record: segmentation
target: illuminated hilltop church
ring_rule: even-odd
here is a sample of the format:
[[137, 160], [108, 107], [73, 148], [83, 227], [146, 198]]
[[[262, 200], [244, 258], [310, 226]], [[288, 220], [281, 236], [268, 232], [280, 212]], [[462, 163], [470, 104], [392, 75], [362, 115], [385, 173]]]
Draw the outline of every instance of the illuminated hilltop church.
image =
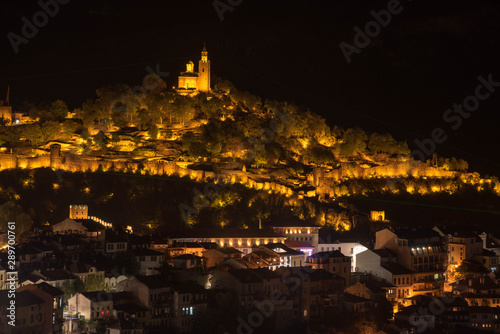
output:
[[178, 78], [178, 83], [177, 92], [182, 95], [187, 95], [199, 92], [210, 92], [210, 60], [208, 60], [208, 53], [204, 45], [198, 65], [198, 72], [194, 72], [194, 63], [190, 60], [186, 65], [186, 71], [181, 73]]

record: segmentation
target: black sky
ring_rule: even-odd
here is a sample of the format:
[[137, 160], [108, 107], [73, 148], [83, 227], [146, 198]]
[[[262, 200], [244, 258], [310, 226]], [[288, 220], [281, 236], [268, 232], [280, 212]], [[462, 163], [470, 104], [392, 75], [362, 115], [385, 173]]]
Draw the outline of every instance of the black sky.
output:
[[478, 83], [477, 77], [492, 75], [494, 81], [500, 81], [499, 23], [500, 5], [499, 1], [401, 1], [402, 11], [392, 17], [391, 22], [348, 64], [339, 47], [340, 42], [353, 43], [356, 25], [364, 30], [364, 25], [373, 19], [369, 11], [386, 9], [389, 1], [275, 1], [245, 0], [231, 11], [225, 12], [223, 22], [219, 19], [212, 1], [95, 0], [73, 1], [59, 7], [59, 11], [28, 43], [20, 46], [16, 55], [6, 35], [10, 32], [21, 34], [22, 16], [31, 20], [41, 8], [37, 1], [0, 0], [0, 95], [2, 99], [8, 84], [11, 88], [11, 102], [15, 107], [25, 100], [35, 102], [63, 99], [72, 107], [77, 107], [87, 99], [95, 97], [95, 89], [108, 84], [127, 83], [133, 87], [139, 85], [147, 72], [144, 67], [160, 65], [161, 71], [170, 73], [166, 80], [172, 85], [176, 85], [176, 77], [188, 60], [198, 61], [202, 43], [206, 42], [212, 64], [212, 74], [228, 79], [240, 89], [249, 91], [262, 97], [294, 101], [325, 117], [330, 125], [345, 127], [359, 126], [369, 131], [389, 132], [415, 149], [414, 140], [429, 137], [433, 128], [442, 127], [450, 138], [436, 149], [440, 155], [461, 157], [468, 161], [473, 169], [484, 173], [500, 175], [499, 125], [500, 87], [455, 131], [443, 119], [444, 111], [473, 93]]

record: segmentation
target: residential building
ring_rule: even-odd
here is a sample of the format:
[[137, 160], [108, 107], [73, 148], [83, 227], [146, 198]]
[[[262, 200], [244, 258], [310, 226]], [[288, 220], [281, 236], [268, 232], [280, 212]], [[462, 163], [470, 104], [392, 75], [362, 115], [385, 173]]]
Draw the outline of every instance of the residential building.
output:
[[310, 256], [306, 260], [306, 265], [314, 269], [323, 269], [329, 272], [337, 275], [341, 277], [345, 280], [345, 287], [350, 286], [351, 276], [351, 256], [346, 256], [336, 249], [335, 251], [319, 252]]
[[70, 314], [81, 314], [86, 320], [105, 319], [110, 319], [113, 314], [113, 302], [111, 293], [102, 290], [98, 291], [78, 293], [69, 299], [68, 300], [68, 309]]
[[428, 293], [436, 295], [442, 290], [444, 277], [443, 275], [446, 269], [447, 252], [442, 239], [438, 232], [430, 229], [399, 230], [393, 231], [388, 229], [384, 229], [376, 232], [376, 238], [375, 249], [389, 249], [396, 254], [398, 263], [408, 269], [412, 272], [413, 280], [412, 288], [415, 293], [417, 291], [423, 294]]
[[158, 251], [152, 249], [144, 248], [137, 248], [139, 249], [132, 250], [140, 266], [139, 275], [144, 275], [146, 276], [159, 274], [158, 269], [162, 266], [164, 258], [164, 254]]
[[303, 242], [313, 247], [314, 247], [314, 252], [318, 252], [319, 234], [320, 227], [309, 221], [305, 221], [295, 216], [282, 216], [280, 217], [275, 217], [271, 218], [267, 225], [272, 231], [281, 236], [286, 238], [287, 241], [298, 241]]
[[448, 265], [460, 266], [463, 260], [472, 260], [473, 257], [477, 255], [481, 255], [483, 251], [483, 240], [478, 236], [474, 234], [470, 233], [456, 233], [452, 234], [448, 234], [447, 237], [448, 259]]
[[[284, 243], [287, 238], [274, 232], [270, 229], [194, 229], [184, 230], [173, 233], [169, 236], [169, 246], [176, 247], [179, 243], [194, 242], [216, 242], [221, 248], [229, 246], [234, 248], [245, 254], [252, 252], [252, 247], [255, 246], [264, 245], [268, 243]], [[200, 253], [204, 250], [202, 247]]]
[[[53, 303], [51, 295], [35, 287], [21, 288], [16, 292], [15, 303], [15, 327], [8, 324], [9, 319], [7, 316], [8, 312], [7, 308], [10, 304], [10, 300], [7, 290], [0, 291], [0, 333], [11, 333], [15, 328], [15, 334], [50, 333], [54, 333], [53, 328]], [[30, 290], [35, 289], [34, 292]]]
[[105, 270], [99, 269], [95, 266], [87, 263], [79, 262], [74, 262], [67, 266], [67, 270], [80, 280], [85, 283], [90, 279], [94, 279], [103, 283], [104, 285], [105, 274]]
[[172, 325], [181, 333], [190, 333], [193, 325], [194, 316], [205, 313], [207, 310], [207, 302], [208, 304], [207, 293], [203, 287], [195, 283], [189, 282], [182, 283], [184, 284], [176, 285], [173, 289], [173, 315], [174, 317]]
[[174, 258], [173, 259], [173, 264], [175, 268], [188, 270], [186, 269], [201, 268], [203, 265], [203, 258], [192, 254], [183, 254], [185, 255], [180, 255]]
[[226, 258], [226, 254], [216, 249], [211, 249], [203, 251], [203, 256], [205, 263], [206, 268], [212, 268], [217, 266], [224, 262]]
[[47, 333], [58, 334], [62, 332], [63, 325], [64, 321], [63, 316], [63, 298], [64, 294], [63, 291], [46, 283], [42, 282], [43, 283], [27, 285], [19, 288], [16, 292], [16, 294], [23, 291], [28, 291], [44, 301], [44, 305], [41, 310], [41, 317], [47, 320], [45, 324], [43, 333]]
[[369, 249], [358, 241], [353, 240], [341, 239], [332, 240], [331, 235], [321, 236], [321, 233], [318, 246], [318, 251], [330, 251], [337, 250], [346, 256], [352, 257], [351, 272], [357, 271], [357, 255], [362, 252]]

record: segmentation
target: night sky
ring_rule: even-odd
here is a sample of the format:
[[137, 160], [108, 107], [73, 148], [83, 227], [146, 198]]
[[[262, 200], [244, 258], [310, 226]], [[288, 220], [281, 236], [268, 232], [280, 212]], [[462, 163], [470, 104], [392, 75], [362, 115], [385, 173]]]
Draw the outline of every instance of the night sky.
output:
[[95, 89], [109, 84], [126, 83], [133, 87], [141, 84], [147, 65], [171, 74], [165, 79], [171, 85], [177, 85], [177, 76], [188, 60], [198, 61], [204, 41], [209, 52], [212, 74], [233, 82], [237, 88], [251, 92], [265, 98], [293, 101], [325, 117], [330, 125], [345, 127], [359, 126], [368, 131], [391, 132], [397, 140], [406, 140], [412, 149], [416, 149], [414, 140], [429, 137], [434, 128], [442, 127], [449, 139], [437, 146], [437, 154], [459, 157], [469, 161], [472, 171], [500, 175], [499, 124], [500, 86], [454, 131], [443, 119], [444, 112], [474, 93], [480, 75], [500, 82], [499, 21], [500, 1], [469, 1], [400, 1], [397, 14], [391, 14], [391, 21], [347, 62], [339, 46], [343, 42], [353, 45], [357, 27], [364, 31], [365, 25], [374, 19], [370, 12], [386, 9], [395, 1], [284, 1], [232, 0], [233, 10], [224, 12], [221, 21], [212, 1], [92, 0], [66, 2], [26, 44], [20, 44], [16, 55], [7, 36], [9, 32], [22, 36], [23, 16], [33, 23], [33, 15], [42, 10], [37, 1], [0, 0], [0, 98], [4, 97], [8, 84], [11, 90], [10, 100], [15, 109], [23, 101], [39, 102], [63, 99], [72, 108], [79, 107], [86, 99], [95, 97]]

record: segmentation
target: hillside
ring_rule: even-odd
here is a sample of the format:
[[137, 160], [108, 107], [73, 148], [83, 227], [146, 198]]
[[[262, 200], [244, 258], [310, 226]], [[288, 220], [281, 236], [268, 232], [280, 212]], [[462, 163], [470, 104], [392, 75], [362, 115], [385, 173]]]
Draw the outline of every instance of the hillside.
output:
[[[143, 199], [149, 213], [142, 218], [134, 218], [136, 227], [144, 225], [161, 226], [168, 220], [180, 225], [182, 220], [192, 226], [199, 224], [225, 226], [230, 223], [243, 228], [276, 213], [292, 213], [304, 218], [313, 218], [318, 224], [334, 226], [338, 230], [353, 229], [352, 217], [364, 212], [349, 206], [360, 199], [403, 198], [408, 202], [420, 199], [438, 198], [444, 201], [455, 196], [476, 194], [490, 198], [493, 204], [497, 202], [500, 186], [496, 177], [481, 178], [479, 174], [467, 172], [467, 162], [454, 158], [430, 157], [425, 163], [413, 159], [406, 143], [396, 141], [390, 134], [368, 133], [358, 128], [347, 129], [326, 124], [325, 120], [308, 110], [284, 101], [262, 100], [252, 94], [238, 90], [229, 82], [217, 78], [212, 92], [186, 97], [168, 89], [160, 77], [149, 75], [149, 89], [133, 90], [125, 85], [108, 86], [97, 90], [97, 97], [86, 101], [81, 107], [70, 112], [63, 101], [23, 105], [26, 115], [20, 125], [8, 126], [4, 123], [0, 129], [0, 138], [4, 153], [0, 157], [0, 170], [27, 169], [21, 178], [33, 183], [40, 173], [47, 174], [46, 167], [53, 168], [50, 185], [52, 191], [65, 193], [59, 205], [75, 202], [94, 202], [98, 211], [105, 209], [99, 205], [110, 205], [107, 200], [94, 198], [96, 188], [103, 187], [98, 196], [105, 196], [106, 191], [131, 199], [138, 195], [122, 189], [121, 181], [131, 179], [119, 175], [144, 176], [135, 182], [142, 192], [149, 193]], [[169, 186], [160, 192], [173, 188], [177, 198], [168, 201], [168, 211], [162, 211], [161, 204], [149, 199], [155, 192], [142, 189], [142, 183], [161, 188], [162, 181], [155, 183], [150, 180], [164, 180]], [[24, 197], [27, 189], [8, 190], [3, 180], [4, 202], [18, 202], [25, 211]], [[28, 213], [38, 223], [60, 218], [49, 209], [40, 207]], [[83, 182], [93, 183], [89, 194], [69, 191]], [[114, 219], [123, 220], [135, 214], [128, 214]], [[94, 178], [89, 172], [98, 172]]]

